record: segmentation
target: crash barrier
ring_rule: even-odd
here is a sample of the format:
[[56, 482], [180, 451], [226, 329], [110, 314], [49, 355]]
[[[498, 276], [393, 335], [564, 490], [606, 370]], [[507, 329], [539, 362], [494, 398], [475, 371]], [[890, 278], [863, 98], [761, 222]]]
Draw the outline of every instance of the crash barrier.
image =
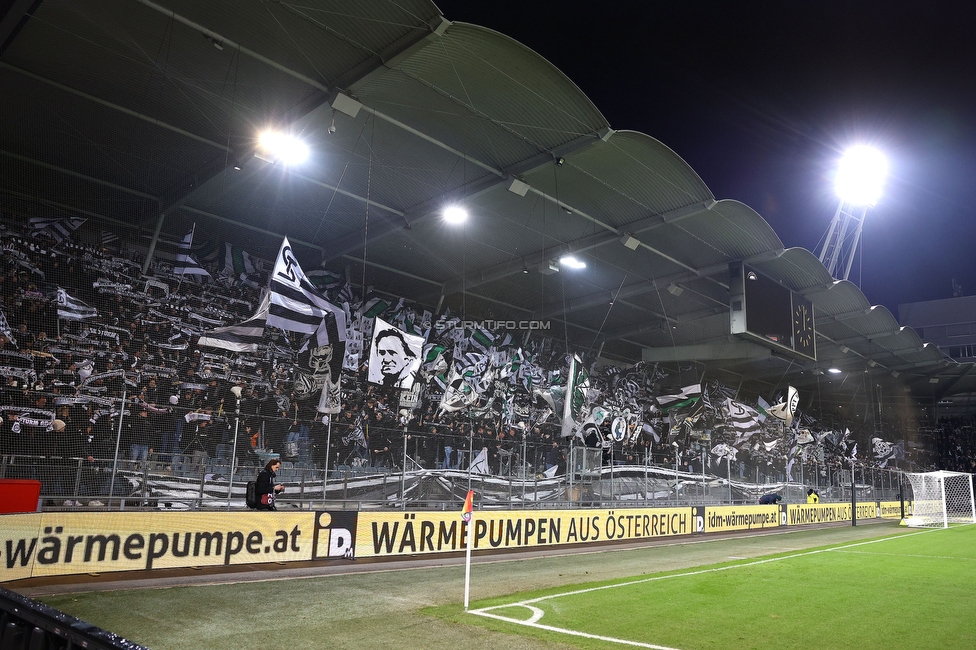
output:
[[119, 636], [61, 612], [56, 609], [0, 587], [0, 648], [40, 650], [67, 650], [71, 648], [86, 648], [90, 650], [142, 650], [143, 646], [138, 645]]
[[320, 560], [335, 558], [387, 558], [464, 551], [470, 531], [474, 529], [473, 550], [484, 551], [655, 539], [663, 537], [849, 521], [854, 513], [859, 520], [902, 517], [901, 502], [858, 502], [856, 512], [850, 503], [835, 503], [746, 506], [692, 506], [688, 507], [538, 510], [495, 510], [478, 508], [470, 524], [464, 522], [457, 511], [420, 511], [164, 512], [51, 512], [0, 516], [0, 582], [34, 577], [91, 573]]

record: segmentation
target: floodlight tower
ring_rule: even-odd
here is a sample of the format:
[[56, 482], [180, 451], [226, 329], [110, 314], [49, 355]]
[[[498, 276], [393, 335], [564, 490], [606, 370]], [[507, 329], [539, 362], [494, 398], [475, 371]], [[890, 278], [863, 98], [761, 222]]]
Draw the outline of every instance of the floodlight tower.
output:
[[880, 197], [887, 172], [887, 160], [877, 149], [862, 144], [847, 150], [839, 163], [835, 183], [835, 189], [840, 199], [838, 208], [825, 236], [819, 258], [833, 278], [847, 281], [860, 241], [863, 223], [867, 209], [875, 205]]

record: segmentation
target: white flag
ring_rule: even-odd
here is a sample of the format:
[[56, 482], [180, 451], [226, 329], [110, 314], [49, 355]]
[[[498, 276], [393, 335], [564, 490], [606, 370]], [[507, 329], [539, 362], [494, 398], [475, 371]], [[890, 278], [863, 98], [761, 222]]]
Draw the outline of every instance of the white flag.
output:
[[769, 414], [785, 422], [788, 427], [790, 425], [795, 414], [799, 398], [797, 390], [793, 387], [789, 385], [786, 399], [781, 403], [771, 406], [768, 410]]
[[484, 446], [472, 462], [470, 468], [470, 472], [476, 474], [489, 474], [488, 457], [488, 450]]

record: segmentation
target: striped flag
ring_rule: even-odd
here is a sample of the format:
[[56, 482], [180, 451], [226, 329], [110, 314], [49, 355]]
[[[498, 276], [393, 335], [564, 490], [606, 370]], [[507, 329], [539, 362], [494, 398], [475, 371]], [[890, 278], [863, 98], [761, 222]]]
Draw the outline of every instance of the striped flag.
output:
[[34, 236], [45, 234], [50, 236], [59, 244], [65, 239], [69, 239], [71, 233], [88, 220], [80, 217], [56, 218], [49, 218], [37, 217], [30, 219], [30, 225], [34, 232]]
[[760, 416], [759, 412], [746, 405], [727, 397], [726, 403], [730, 425], [737, 435], [737, 441], [747, 438], [760, 428]]
[[462, 510], [461, 516], [463, 521], [467, 523], [471, 520], [473, 511], [473, 498], [474, 492], [473, 490], [469, 490], [466, 497]]
[[210, 275], [190, 254], [195, 227], [195, 224], [190, 232], [184, 237], [178, 248], [175, 261], [173, 265], [173, 273], [176, 275], [198, 275], [211, 277]]
[[382, 299], [377, 297], [373, 297], [364, 301], [359, 310], [359, 312], [364, 319], [369, 319], [377, 317], [381, 315], [388, 310], [390, 306], [389, 303]]
[[270, 299], [270, 294], [265, 292], [255, 314], [247, 320], [238, 324], [220, 328], [204, 333], [197, 342], [198, 346], [214, 347], [237, 352], [255, 352], [262, 341], [264, 331], [267, 321]]
[[67, 294], [65, 290], [58, 288], [57, 293], [57, 312], [58, 318], [73, 320], [81, 320], [97, 316], [97, 310], [83, 302], [74, 298]]
[[470, 346], [483, 353], [488, 353], [490, 349], [495, 343], [495, 335], [486, 329], [479, 326], [474, 329], [474, 331], [469, 341]]
[[679, 393], [666, 395], [656, 396], [655, 399], [661, 411], [664, 412], [686, 408], [695, 404], [700, 400], [702, 393], [701, 383], [690, 385], [682, 388]]
[[[288, 331], [310, 334], [318, 332], [318, 346], [346, 340], [346, 318], [343, 310], [329, 302], [323, 294], [319, 292], [305, 276], [286, 237], [281, 245], [270, 280], [270, 303], [267, 324]], [[334, 327], [320, 327], [328, 314], [334, 315]]]

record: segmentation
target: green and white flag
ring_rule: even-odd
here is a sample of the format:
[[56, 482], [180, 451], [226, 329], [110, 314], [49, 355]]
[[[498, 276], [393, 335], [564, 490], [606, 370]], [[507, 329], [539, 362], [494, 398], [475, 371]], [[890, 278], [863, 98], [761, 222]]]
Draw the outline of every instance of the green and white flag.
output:
[[363, 302], [359, 310], [360, 315], [365, 319], [371, 319], [382, 315], [390, 307], [389, 303], [378, 297], [373, 297]]
[[682, 388], [679, 393], [657, 396], [655, 399], [661, 412], [667, 412], [687, 408], [694, 405], [701, 399], [702, 393], [702, 388], [700, 383], [687, 386]]
[[224, 269], [224, 273], [233, 278], [239, 278], [242, 274], [247, 275], [254, 274], [258, 270], [251, 255], [239, 247], [225, 241]]
[[570, 363], [568, 378], [566, 389], [561, 427], [561, 437], [566, 438], [572, 436], [576, 425], [581, 422], [585, 411], [587, 391], [589, 387], [589, 378], [581, 359], [574, 354]]
[[487, 354], [493, 346], [495, 342], [495, 335], [491, 332], [481, 327], [476, 327], [469, 341], [470, 346], [482, 353]]

